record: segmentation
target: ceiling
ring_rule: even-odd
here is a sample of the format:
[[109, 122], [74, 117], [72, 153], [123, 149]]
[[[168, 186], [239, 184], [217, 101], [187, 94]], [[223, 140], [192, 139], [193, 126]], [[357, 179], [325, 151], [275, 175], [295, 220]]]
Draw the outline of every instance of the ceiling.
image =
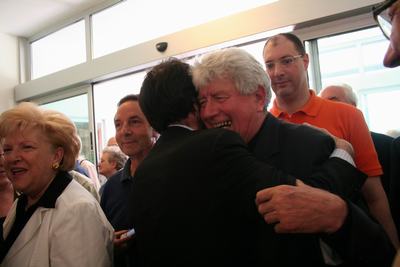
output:
[[36, 34], [51, 25], [55, 25], [79, 14], [108, 0], [0, 0], [0, 33], [3, 33], [15, 36], [30, 37]]

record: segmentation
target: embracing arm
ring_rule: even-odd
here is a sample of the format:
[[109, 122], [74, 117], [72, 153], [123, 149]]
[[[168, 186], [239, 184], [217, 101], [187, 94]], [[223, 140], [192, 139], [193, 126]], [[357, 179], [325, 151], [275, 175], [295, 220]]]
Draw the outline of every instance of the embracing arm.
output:
[[395, 250], [386, 234], [381, 226], [350, 201], [345, 201], [336, 195], [320, 189], [310, 187], [306, 185], [296, 186], [290, 186], [284, 185], [263, 190], [257, 193], [256, 201], [259, 213], [263, 216], [265, 221], [270, 224], [275, 224], [275, 231], [279, 233], [320, 233], [323, 240], [340, 255], [343, 260], [351, 266], [390, 266], [394, 256]]
[[302, 180], [307, 184], [314, 187], [323, 189], [329, 191], [342, 197], [349, 198], [357, 197], [367, 177], [367, 176], [356, 168], [346, 161], [340, 158], [335, 157], [331, 157], [324, 162], [311, 176], [306, 178], [302, 177], [298, 177]]
[[[307, 161], [299, 161], [302, 162], [309, 162], [309, 167], [298, 165], [296, 171], [303, 174], [304, 176], [297, 177], [305, 183], [311, 186], [329, 191], [343, 197], [352, 197], [357, 195], [365, 181], [366, 175], [359, 171], [355, 166], [353, 158], [354, 152], [352, 145], [345, 140], [335, 137], [325, 130], [308, 124], [302, 125], [297, 129], [300, 133], [304, 141], [301, 145], [303, 153], [298, 155], [298, 157], [307, 157]], [[293, 135], [289, 140], [296, 139]]]

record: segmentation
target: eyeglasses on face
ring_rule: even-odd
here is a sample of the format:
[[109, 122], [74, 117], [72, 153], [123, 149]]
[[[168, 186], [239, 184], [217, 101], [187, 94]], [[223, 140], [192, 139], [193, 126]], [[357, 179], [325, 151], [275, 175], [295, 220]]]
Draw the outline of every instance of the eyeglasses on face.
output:
[[388, 10], [397, 0], [387, 0], [373, 7], [373, 16], [378, 25], [387, 39], [390, 39], [390, 37], [392, 29], [391, 19], [389, 15]]
[[296, 59], [303, 57], [303, 55], [296, 55], [294, 56], [286, 56], [278, 60], [274, 61], [269, 61], [265, 62], [266, 68], [269, 71], [274, 69], [277, 63], [278, 63], [282, 66], [287, 67], [293, 64]]

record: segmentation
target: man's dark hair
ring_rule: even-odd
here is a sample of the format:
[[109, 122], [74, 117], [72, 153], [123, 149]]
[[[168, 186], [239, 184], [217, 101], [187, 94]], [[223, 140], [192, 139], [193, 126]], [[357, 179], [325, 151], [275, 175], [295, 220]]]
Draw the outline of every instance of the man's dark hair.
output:
[[139, 104], [150, 125], [161, 134], [171, 123], [176, 123], [188, 116], [190, 112], [194, 112], [194, 106], [197, 102], [197, 92], [193, 84], [189, 65], [175, 58], [171, 58], [153, 67], [147, 74], [142, 84], [139, 97]]
[[125, 103], [125, 102], [132, 101], [138, 101], [139, 97], [139, 95], [135, 94], [130, 94], [125, 96], [118, 102], [117, 107], [118, 107]]
[[295, 48], [299, 53], [301, 55], [305, 55], [306, 53], [303, 43], [297, 36], [291, 33], [281, 33], [279, 34], [278, 34], [269, 38], [266, 42], [264, 46], [264, 51], [265, 49], [265, 48], [269, 42], [272, 42], [273, 45], [275, 41], [276, 41], [277, 37], [282, 36], [284, 37], [294, 44]]

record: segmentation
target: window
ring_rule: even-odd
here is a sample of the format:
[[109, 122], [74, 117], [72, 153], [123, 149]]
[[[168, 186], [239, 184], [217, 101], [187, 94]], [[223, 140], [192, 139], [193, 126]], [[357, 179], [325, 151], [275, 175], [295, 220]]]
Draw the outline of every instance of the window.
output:
[[400, 129], [400, 122], [397, 118], [397, 114], [400, 114], [400, 106], [394, 103], [394, 99], [399, 99], [400, 95], [400, 90], [399, 69], [389, 69], [384, 67], [382, 61], [389, 43], [382, 34], [378, 27], [367, 29], [317, 39], [319, 66], [322, 88], [332, 84], [345, 83], [351, 86], [358, 96], [358, 108], [362, 110], [370, 130], [376, 132], [385, 133], [389, 130], [394, 129]]
[[86, 61], [85, 21], [83, 20], [75, 23], [36, 41], [32, 42], [31, 46], [32, 60], [32, 74], [31, 72], [32, 79], [35, 79], [84, 62]]
[[85, 157], [87, 159], [93, 163], [95, 163], [95, 156], [93, 150], [93, 143], [90, 132], [89, 121], [88, 94], [85, 94], [80, 95], [53, 102], [41, 105], [43, 108], [55, 110], [61, 112], [70, 118], [73, 122], [77, 128], [78, 134], [80, 136], [82, 144], [81, 152]]
[[155, 0], [139, 1], [128, 0], [120, 3], [98, 13], [92, 15], [93, 57], [95, 58], [147, 41], [210, 21], [246, 10], [277, 1], [278, 0], [265, 0], [237, 1], [233, 4], [228, 0], [224, 0], [214, 1], [210, 0], [196, 1], [182, 1], [178, 0], [162, 1]]
[[[263, 51], [266, 40], [263, 40], [258, 42], [246, 45], [241, 46], [239, 47], [245, 50], [250, 54], [258, 61], [260, 62], [260, 63], [263, 67], [265, 70], [265, 65], [263, 55]], [[267, 109], [270, 110], [268, 109], [272, 108], [272, 104], [275, 98], [275, 95], [271, 87], [271, 99]]]

